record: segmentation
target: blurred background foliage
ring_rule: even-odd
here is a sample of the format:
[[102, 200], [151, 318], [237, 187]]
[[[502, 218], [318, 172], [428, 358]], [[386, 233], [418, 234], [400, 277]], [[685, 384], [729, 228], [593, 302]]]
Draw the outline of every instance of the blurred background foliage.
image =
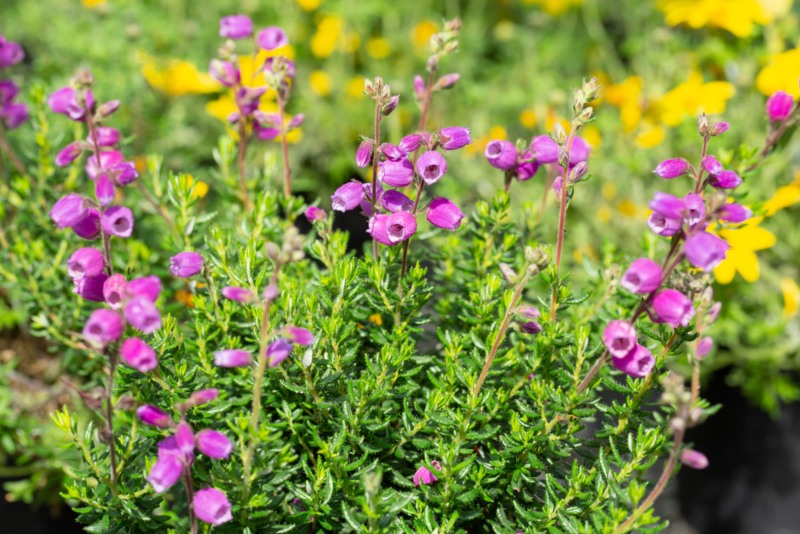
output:
[[[231, 95], [205, 73], [219, 43], [218, 19], [235, 12], [250, 15], [258, 26], [279, 25], [290, 35], [290, 50], [281, 51], [296, 61], [298, 70], [289, 114], [305, 113], [306, 121], [290, 140], [296, 191], [329, 207], [328, 194], [341, 183], [369, 172], [354, 166], [354, 152], [360, 136], [370, 134], [372, 106], [362, 93], [364, 77], [383, 76], [401, 95], [401, 108], [385, 121], [388, 140], [394, 142], [417, 127], [411, 79], [424, 70], [428, 39], [449, 18], [463, 18], [460, 52], [442, 64], [442, 72], [459, 72], [462, 80], [435, 102], [428, 126], [470, 126], [474, 141], [465, 158], [455, 158], [440, 192], [467, 208], [479, 199], [489, 198], [504, 180], [483, 159], [483, 149], [490, 138], [526, 139], [546, 133], [569, 112], [569, 95], [585, 76], [597, 75], [603, 85], [596, 121], [582, 133], [594, 149], [590, 164], [592, 179], [578, 188], [569, 214], [574, 279], [586, 279], [621, 253], [655, 245], [641, 230], [648, 213], [645, 203], [656, 189], [672, 189], [650, 173], [663, 158], [681, 156], [696, 160], [696, 115], [703, 111], [731, 122], [729, 145], [762, 146], [767, 128], [763, 110], [765, 96], [782, 89], [800, 98], [800, 6], [791, 0], [505, 0], [387, 1], [324, 0], [195, 2], [188, 0], [6, 0], [0, 4], [0, 33], [25, 46], [26, 62], [12, 71], [29, 104], [67, 83], [79, 66], [91, 67], [103, 99], [124, 101], [113, 124], [128, 136], [124, 149], [144, 170], [151, 155], [162, 154], [161, 174], [165, 181], [169, 171], [191, 174], [200, 201], [212, 207], [226, 195], [210, 149], [231, 132], [224, 121], [232, 106]], [[733, 371], [727, 377], [756, 403], [776, 416], [780, 403], [800, 398], [797, 376], [800, 366], [799, 271], [800, 147], [795, 139], [735, 194], [760, 216], [728, 237], [733, 246], [728, 258], [715, 272], [718, 297], [725, 303], [714, 336], [720, 342], [708, 368]], [[5, 291], [0, 306], [0, 327], [5, 328], [0, 388], [22, 376], [56, 385], [56, 371], [22, 373], [16, 340], [37, 322], [18, 302], [6, 271], [0, 271]], [[68, 121], [53, 121], [46, 132], [23, 125], [10, 138], [27, 161], [36, 161], [45, 135], [50, 146], [60, 146], [74, 134]], [[539, 217], [540, 205], [555, 213], [553, 194], [543, 204], [544, 178], [542, 170], [534, 179], [511, 186], [518, 217]], [[24, 441], [21, 425], [0, 424], [1, 453], [17, 461], [38, 446]], [[22, 420], [42, 410], [23, 406], [12, 396], [0, 395], [0, 411], [6, 421]], [[279, 144], [262, 143], [255, 161], [269, 162]], [[148, 251], [129, 244], [130, 261], [148, 260]], [[3, 168], [3, 198], [9, 193], [9, 169]], [[544, 231], [553, 230], [556, 217], [544, 216]], [[724, 163], [737, 159], [734, 152], [717, 154]], [[32, 245], [30, 257], [52, 254]], [[241, 57], [244, 71], [254, 63], [252, 57]], [[31, 460], [56, 454], [39, 451]]]

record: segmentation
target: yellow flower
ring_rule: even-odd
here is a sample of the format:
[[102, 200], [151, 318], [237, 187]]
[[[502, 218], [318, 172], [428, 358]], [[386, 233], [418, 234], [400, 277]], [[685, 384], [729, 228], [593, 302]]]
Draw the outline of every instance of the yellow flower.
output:
[[366, 44], [366, 51], [369, 56], [376, 59], [383, 59], [389, 56], [391, 52], [391, 48], [388, 40], [381, 37], [376, 37], [368, 40]]
[[318, 24], [316, 33], [312, 36], [310, 44], [311, 51], [314, 56], [320, 58], [327, 58], [333, 53], [342, 35], [344, 27], [344, 21], [340, 16], [334, 15], [325, 15], [320, 20]]
[[90, 9], [96, 8], [105, 5], [107, 2], [107, 0], [82, 0], [82, 4], [85, 8]]
[[639, 134], [635, 137], [634, 142], [637, 147], [644, 149], [655, 147], [662, 143], [666, 135], [665, 129], [661, 126], [648, 124], [645, 123], [643, 128]]
[[331, 94], [332, 90], [332, 80], [328, 74], [321, 70], [313, 70], [309, 77], [309, 85], [312, 91], [319, 96], [325, 97]]
[[698, 29], [702, 27], [715, 27], [724, 29], [741, 38], [752, 34], [755, 24], [765, 25], [772, 21], [771, 12], [765, 9], [758, 0], [659, 0], [656, 5], [665, 15], [665, 20], [668, 25], [673, 26], [685, 24], [694, 29]]
[[207, 183], [200, 181], [195, 181], [194, 177], [190, 174], [182, 174], [181, 177], [181, 182], [185, 187], [190, 188], [194, 185], [194, 189], [192, 195], [193, 198], [204, 198], [208, 192], [209, 188]]
[[597, 149], [601, 146], [602, 140], [599, 129], [595, 125], [591, 124], [586, 126], [580, 130], [580, 135], [593, 149]]
[[[795, 182], [786, 186], [780, 187], [770, 199], [765, 203], [764, 207], [767, 216], [772, 216], [780, 210], [793, 205], [800, 203], [800, 181], [795, 180]], [[798, 175], [800, 178], [800, 173]]]
[[180, 289], [175, 293], [175, 297], [178, 302], [180, 302], [186, 306], [192, 308], [194, 307], [193, 300], [193, 294], [185, 289]]
[[561, 15], [571, 7], [583, 4], [583, 0], [524, 0], [526, 4], [530, 4], [539, 6], [544, 11], [550, 15], [555, 16]]
[[506, 140], [508, 136], [506, 129], [500, 125], [495, 125], [490, 130], [488, 134], [478, 137], [477, 139], [473, 139], [473, 142], [465, 147], [465, 150], [468, 155], [473, 156], [477, 154], [483, 154], [488, 143], [492, 140]]
[[536, 113], [531, 109], [526, 109], [521, 112], [519, 116], [519, 121], [525, 128], [529, 129], [533, 129], [537, 125], [538, 121]]
[[798, 310], [800, 307], [800, 288], [792, 278], [786, 277], [781, 280], [781, 288], [784, 300], [784, 315], [788, 317], [792, 317], [797, 314]]
[[427, 47], [431, 38], [437, 31], [437, 25], [434, 21], [428, 20], [423, 20], [414, 26], [411, 33], [411, 39], [412, 43], [415, 48], [422, 48]]
[[368, 317], [368, 320], [378, 326], [382, 326], [383, 322], [382, 320], [382, 316], [378, 313], [374, 314], [373, 314]]
[[307, 12], [313, 11], [317, 9], [321, 4], [323, 0], [296, 0], [301, 9]]
[[180, 96], [190, 94], [201, 94], [219, 91], [223, 87], [208, 74], [200, 71], [190, 62], [184, 60], [172, 59], [165, 62], [160, 62], [146, 52], [138, 51], [136, 55], [138, 60], [142, 64], [141, 73], [151, 87], [170, 96]]
[[768, 96], [778, 91], [784, 91], [792, 95], [795, 99], [800, 98], [800, 88], [798, 85], [798, 73], [800, 73], [800, 48], [796, 48], [785, 52], [777, 54], [771, 57], [769, 62], [759, 73], [756, 79], [756, 88], [763, 94]]
[[348, 83], [347, 88], [347, 94], [354, 98], [362, 98], [366, 95], [363, 94], [364, 88], [364, 84], [365, 78], [357, 76], [351, 79]]
[[720, 114], [724, 112], [728, 101], [735, 93], [735, 88], [731, 83], [719, 81], [704, 83], [701, 74], [697, 72], [693, 72], [687, 81], [679, 85], [664, 95], [656, 104], [661, 116], [661, 121], [668, 126], [677, 126], [688, 116], [695, 116], [702, 112], [709, 114]]
[[713, 270], [718, 283], [725, 284], [731, 283], [737, 271], [746, 281], [753, 283], [759, 279], [760, 273], [756, 251], [767, 249], [775, 245], [776, 237], [773, 233], [759, 226], [763, 217], [756, 217], [751, 219], [741, 227], [735, 228], [724, 228], [717, 231], [718, 235], [727, 241], [730, 247], [725, 259]]
[[642, 117], [642, 107], [641, 102], [643, 86], [643, 81], [641, 77], [637, 76], [631, 76], [619, 83], [608, 86], [605, 90], [605, 100], [611, 105], [619, 108], [622, 123], [624, 131], [631, 132], [637, 128]]

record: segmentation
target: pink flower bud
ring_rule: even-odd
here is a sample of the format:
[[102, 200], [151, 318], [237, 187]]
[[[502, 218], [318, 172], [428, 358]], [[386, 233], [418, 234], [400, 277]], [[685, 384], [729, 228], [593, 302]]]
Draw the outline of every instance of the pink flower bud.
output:
[[696, 344], [695, 349], [695, 355], [698, 360], [704, 359], [708, 354], [713, 346], [713, 342], [712, 338], [706, 336], [699, 339]]
[[632, 293], [643, 294], [651, 293], [659, 288], [662, 282], [662, 268], [655, 262], [647, 258], [639, 258], [633, 262], [625, 273], [620, 281], [620, 285]]
[[108, 277], [104, 274], [100, 274], [93, 277], [85, 277], [77, 281], [73, 291], [84, 299], [96, 302], [103, 302], [104, 298], [103, 293], [104, 284]]
[[526, 321], [519, 324], [520, 328], [524, 333], [532, 335], [536, 335], [542, 332], [542, 328], [541, 324], [536, 321]]
[[671, 289], [666, 289], [661, 291], [653, 298], [649, 312], [653, 321], [657, 323], [667, 323], [674, 327], [683, 326], [687, 326], [695, 314], [694, 308], [690, 300], [684, 295], [678, 291]]
[[106, 309], [97, 309], [91, 315], [84, 326], [83, 333], [84, 339], [96, 348], [100, 349], [104, 348], [110, 343], [119, 339], [123, 329], [122, 321], [120, 317], [116, 312]]
[[75, 194], [68, 194], [57, 201], [53, 206], [49, 214], [54, 223], [61, 229], [73, 226], [82, 220], [87, 214], [87, 207], [85, 199], [79, 195]]
[[130, 296], [134, 297], [138, 296], [143, 297], [150, 301], [151, 303], [155, 303], [161, 291], [162, 287], [160, 279], [154, 275], [143, 277], [131, 280], [127, 286], [127, 290]]
[[395, 95], [390, 97], [387, 103], [382, 107], [381, 112], [383, 116], [387, 116], [391, 114], [397, 107], [399, 103], [400, 95]]
[[59, 151], [55, 159], [55, 164], [60, 167], [66, 166], [73, 162], [76, 158], [80, 156], [83, 150], [79, 142], [74, 142], [67, 145]]
[[267, 301], [272, 302], [278, 297], [279, 293], [279, 289], [277, 285], [273, 283], [269, 283], [265, 288], [263, 292], [263, 298]]
[[141, 405], [136, 411], [136, 415], [143, 423], [160, 428], [166, 428], [172, 425], [173, 421], [170, 415], [155, 406], [149, 405]]
[[227, 87], [232, 87], [240, 82], [240, 72], [232, 63], [216, 59], [212, 59], [209, 65], [209, 74], [216, 80]]
[[271, 51], [289, 44], [288, 38], [286, 34], [281, 28], [274, 26], [270, 26], [259, 32], [257, 40], [259, 45], [263, 50]]
[[723, 170], [718, 175], [710, 177], [709, 184], [718, 189], [734, 189], [742, 183], [742, 180], [736, 172], [729, 170]]
[[268, 366], [271, 368], [275, 367], [287, 358], [292, 353], [293, 345], [285, 339], [279, 338], [271, 343], [266, 350], [265, 356], [267, 359]]
[[728, 203], [721, 208], [718, 213], [719, 219], [733, 223], [741, 223], [752, 217], [752, 211], [749, 209], [737, 203]]
[[244, 350], [234, 349], [227, 349], [214, 352], [214, 364], [219, 367], [228, 368], [245, 367], [250, 365], [252, 361], [252, 357], [250, 353]]
[[687, 258], [692, 265], [708, 272], [710, 271], [725, 259], [729, 245], [722, 239], [710, 233], [703, 231], [690, 236], [686, 240], [684, 247], [684, 252]]
[[383, 207], [390, 212], [395, 213], [401, 211], [411, 211], [413, 208], [413, 201], [404, 194], [399, 191], [393, 190], [387, 190], [380, 196], [380, 202]]
[[411, 162], [407, 159], [403, 159], [399, 161], [387, 160], [379, 163], [378, 178], [382, 183], [394, 187], [404, 187], [411, 184], [414, 172], [414, 168]]
[[209, 429], [203, 429], [196, 436], [196, 440], [197, 448], [205, 455], [210, 458], [217, 459], [225, 459], [229, 457], [234, 446], [225, 435], [219, 432]]
[[7, 68], [19, 63], [24, 59], [25, 55], [23, 48], [18, 43], [7, 41], [0, 37], [0, 68]]
[[714, 124], [709, 133], [712, 136], [718, 136], [722, 134], [727, 131], [730, 127], [730, 122], [719, 122]]
[[86, 212], [85, 216], [75, 223], [72, 227], [73, 232], [80, 237], [87, 240], [94, 240], [100, 236], [100, 215], [99, 211], [93, 208], [89, 208]]
[[181, 421], [177, 426], [175, 430], [175, 440], [178, 450], [182, 453], [184, 457], [189, 458], [193, 453], [195, 446], [194, 434], [191, 427], [184, 421]]
[[359, 168], [363, 168], [367, 167], [371, 163], [373, 152], [373, 144], [371, 140], [363, 140], [359, 145], [356, 154], [356, 163]]
[[656, 192], [653, 199], [648, 205], [654, 211], [668, 218], [675, 219], [682, 219], [685, 209], [685, 205], [682, 199], [666, 193], [660, 192]]
[[232, 286], [227, 286], [222, 289], [221, 293], [224, 298], [241, 303], [249, 303], [255, 301], [255, 296], [249, 289]]
[[663, 161], [659, 164], [653, 172], [660, 177], [667, 179], [673, 179], [687, 173], [689, 169], [689, 165], [688, 161], [682, 158], [674, 158]]
[[413, 81], [413, 86], [415, 98], [418, 100], [422, 100], [425, 98], [426, 90], [425, 82], [423, 78], [419, 75], [415, 75]]
[[456, 150], [472, 143], [472, 141], [469, 128], [453, 126], [440, 129], [439, 134], [441, 141], [442, 148], [445, 150]]
[[187, 251], [179, 253], [171, 257], [170, 262], [170, 271], [173, 276], [184, 278], [189, 278], [201, 272], [204, 266], [204, 262], [202, 257], [199, 253]]
[[436, 85], [439, 89], [449, 89], [453, 87], [458, 82], [460, 78], [460, 74], [456, 73], [449, 73], [442, 76], [437, 80]]
[[778, 91], [769, 97], [766, 103], [766, 112], [770, 121], [773, 122], [778, 122], [786, 120], [791, 113], [794, 103], [793, 97], [789, 94], [783, 91]]
[[629, 322], [621, 320], [614, 320], [609, 323], [604, 330], [602, 337], [605, 346], [613, 358], [622, 358], [626, 356], [636, 347], [637, 341], [637, 334], [635, 328]]
[[253, 32], [253, 27], [251, 19], [244, 15], [233, 15], [222, 18], [220, 21], [220, 25], [219, 36], [232, 39], [242, 39], [250, 36]]
[[703, 168], [707, 171], [710, 175], [715, 176], [724, 170], [722, 165], [717, 158], [712, 155], [708, 155], [703, 158], [702, 163]]
[[303, 346], [307, 346], [312, 344], [314, 340], [314, 335], [307, 329], [299, 327], [289, 326], [284, 328], [283, 333], [290, 342]]
[[[120, 132], [116, 128], [101, 126], [96, 128], [97, 144], [102, 147], [108, 147], [116, 145], [120, 139]], [[90, 135], [88, 142], [93, 142]]]
[[136, 336], [125, 340], [120, 347], [120, 353], [123, 360], [131, 367], [143, 373], [149, 372], [157, 367], [158, 363], [156, 352], [142, 340]]
[[101, 116], [105, 117], [109, 116], [115, 112], [119, 107], [122, 101], [118, 100], [114, 100], [103, 103], [99, 106], [97, 111]]
[[217, 526], [223, 524], [232, 520], [231, 506], [225, 494], [221, 491], [215, 488], [205, 488], [196, 492], [193, 497], [192, 506], [197, 517], [204, 522]]
[[[421, 485], [428, 485], [433, 483], [437, 481], [438, 479], [430, 470], [421, 465], [415, 473], [412, 479], [415, 485], [415, 486], [419, 487]], [[434, 460], [430, 463], [434, 468], [440, 471], [442, 470], [439, 462]]]
[[99, 204], [104, 207], [109, 206], [113, 201], [116, 193], [114, 183], [110, 180], [106, 174], [100, 174], [95, 181], [95, 196], [97, 199]]
[[707, 468], [709, 464], [707, 457], [701, 452], [691, 449], [686, 449], [680, 453], [680, 462], [693, 469], [701, 470]]
[[214, 400], [218, 397], [218, 390], [214, 388], [209, 388], [207, 389], [199, 390], [195, 392], [190, 396], [189, 401], [193, 406], [199, 406], [205, 404]]
[[310, 206], [305, 210], [304, 214], [307, 220], [312, 224], [317, 221], [321, 221], [327, 219], [327, 213], [322, 209], [316, 206]]
[[426, 217], [429, 222], [437, 227], [453, 231], [460, 227], [462, 221], [464, 216], [460, 209], [453, 203], [449, 200], [443, 197], [436, 197], [430, 204], [427, 211]]

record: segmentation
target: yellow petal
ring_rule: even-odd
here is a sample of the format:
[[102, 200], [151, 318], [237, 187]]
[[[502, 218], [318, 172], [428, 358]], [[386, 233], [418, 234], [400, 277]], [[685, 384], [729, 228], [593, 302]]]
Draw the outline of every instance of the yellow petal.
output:
[[713, 271], [718, 283], [725, 285], [730, 283], [734, 279], [736, 271], [736, 265], [733, 257], [732, 256], [732, 251], [728, 251], [726, 259], [721, 262]]
[[760, 272], [758, 260], [755, 252], [748, 250], [738, 251], [737, 256], [736, 267], [738, 271], [746, 281], [753, 283], [759, 279]]
[[788, 318], [796, 315], [800, 306], [800, 288], [792, 278], [786, 277], [781, 280], [781, 288], [784, 300], [784, 313]]
[[313, 70], [309, 77], [309, 85], [312, 91], [319, 96], [325, 97], [331, 94], [333, 82], [328, 74], [321, 70]]
[[778, 91], [784, 91], [792, 95], [795, 99], [800, 98], [800, 88], [798, 85], [798, 73], [800, 73], [800, 48], [797, 48], [772, 56], [769, 62], [759, 73], [756, 79], [756, 88], [763, 94], [768, 96]]
[[664, 129], [660, 126], [654, 126], [639, 133], [634, 140], [635, 145], [639, 148], [643, 148], [643, 149], [655, 147], [662, 143], [666, 134]]
[[800, 186], [793, 184], [781, 187], [780, 187], [770, 199], [764, 205], [767, 217], [773, 215], [782, 209], [800, 203]]

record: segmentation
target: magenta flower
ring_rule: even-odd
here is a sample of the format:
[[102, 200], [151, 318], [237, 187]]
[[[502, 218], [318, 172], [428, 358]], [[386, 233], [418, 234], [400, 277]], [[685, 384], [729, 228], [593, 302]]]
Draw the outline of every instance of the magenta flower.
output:
[[269, 283], [264, 289], [262, 295], [265, 300], [271, 302], [277, 298], [279, 294], [279, 289], [277, 285], [273, 283]]
[[78, 101], [76, 91], [70, 87], [64, 87], [54, 92], [48, 99], [48, 104], [53, 112], [66, 115], [73, 120], [83, 120], [87, 108], [92, 109], [94, 104], [93, 96], [91, 91], [87, 91], [85, 95], [85, 105], [81, 105]]
[[270, 26], [259, 32], [257, 39], [259, 45], [263, 50], [271, 51], [289, 44], [288, 38], [286, 34], [281, 28], [274, 26]]
[[416, 231], [417, 226], [415, 217], [411, 213], [402, 211], [390, 215], [378, 214], [370, 218], [368, 232], [377, 241], [385, 245], [392, 246], [397, 244], [410, 238]]
[[216, 80], [227, 87], [232, 87], [240, 82], [240, 72], [232, 63], [216, 59], [212, 59], [209, 65], [209, 74]]
[[182, 452], [179, 448], [175, 437], [171, 436], [159, 442], [158, 449], [158, 459], [154, 465], [146, 478], [157, 494], [163, 493], [177, 482], [183, 472], [184, 466], [190, 461]]
[[734, 189], [742, 183], [742, 179], [736, 172], [729, 170], [724, 170], [715, 176], [711, 176], [709, 183], [714, 187], [720, 189]]
[[148, 299], [150, 302], [155, 303], [161, 291], [162, 287], [160, 279], [154, 275], [134, 279], [128, 282], [127, 289], [129, 296], [139, 296]]
[[206, 488], [198, 491], [194, 494], [192, 505], [197, 517], [204, 522], [217, 526], [232, 520], [231, 506], [225, 494], [221, 491], [215, 488]]
[[[372, 202], [373, 192], [373, 187], [371, 183], [362, 183], [363, 195], [362, 199], [359, 204], [360, 207], [363, 213], [366, 217], [371, 217], [373, 214]], [[375, 184], [376, 202], [379, 204], [384, 193], [384, 189], [380, 181]]]
[[464, 216], [460, 209], [453, 203], [449, 200], [443, 197], [436, 197], [430, 204], [427, 211], [426, 217], [429, 222], [437, 227], [453, 231], [460, 227], [462, 221]]
[[709, 133], [712, 136], [718, 136], [722, 134], [727, 131], [730, 127], [730, 122], [719, 122], [714, 124]]
[[249, 289], [232, 286], [227, 286], [222, 289], [221, 293], [224, 298], [241, 303], [252, 303], [255, 299], [255, 295]]
[[249, 366], [252, 361], [252, 357], [250, 353], [244, 350], [234, 349], [227, 349], [214, 352], [214, 364], [219, 367], [228, 368], [232, 368]]
[[102, 104], [98, 107], [97, 111], [101, 116], [106, 117], [112, 115], [119, 107], [122, 101], [118, 100], [112, 100]]
[[84, 299], [96, 302], [103, 302], [104, 300], [103, 290], [104, 284], [108, 277], [104, 273], [93, 277], [85, 277], [76, 281], [74, 290], [73, 291]]
[[158, 408], [152, 405], [143, 405], [136, 409], [136, 414], [143, 423], [160, 428], [166, 428], [172, 426], [173, 421], [170, 415]]
[[485, 150], [485, 156], [490, 165], [496, 168], [507, 171], [514, 168], [516, 164], [518, 154], [515, 145], [509, 141], [499, 140], [493, 140], [488, 143]]
[[449, 73], [441, 76], [436, 82], [436, 86], [440, 89], [450, 89], [458, 82], [460, 78], [460, 74], [456, 73]]
[[441, 145], [444, 150], [456, 150], [472, 143], [472, 141], [469, 128], [453, 126], [451, 127], [446, 127], [439, 130], [439, 133]]
[[113, 183], [106, 174], [100, 174], [95, 181], [95, 196], [101, 206], [105, 207], [109, 205], [113, 202], [116, 193], [115, 188]]
[[707, 457], [701, 452], [691, 449], [686, 449], [680, 453], [680, 462], [693, 469], [701, 470], [707, 468], [709, 464]]
[[139, 296], [133, 298], [128, 301], [124, 308], [124, 315], [129, 324], [135, 328], [146, 334], [150, 334], [161, 328], [162, 323], [160, 314], [155, 306], [148, 298]]
[[708, 155], [703, 158], [702, 163], [703, 168], [712, 176], [716, 176], [717, 175], [724, 170], [722, 165], [717, 158], [712, 155]]
[[404, 194], [399, 191], [393, 190], [388, 190], [381, 195], [380, 200], [381, 205], [388, 211], [393, 213], [401, 211], [406, 211], [410, 212], [413, 208], [413, 201]]
[[19, 63], [24, 59], [25, 55], [24, 51], [18, 43], [7, 41], [0, 36], [0, 68], [5, 68], [10, 67]]
[[426, 85], [424, 79], [419, 75], [415, 75], [413, 79], [413, 86], [415, 98], [418, 100], [423, 100], [425, 96], [426, 90]]
[[304, 214], [307, 220], [312, 224], [317, 221], [321, 221], [327, 219], [327, 213], [323, 209], [316, 206], [310, 206], [305, 210]]
[[383, 143], [380, 147], [382, 153], [390, 160], [394, 161], [398, 161], [407, 156], [407, 152], [403, 151], [399, 146], [394, 145], [390, 143]]
[[713, 339], [707, 336], [699, 339], [696, 344], [695, 353], [696, 358], [701, 360], [705, 358], [708, 354], [713, 346]]
[[76, 158], [80, 156], [83, 150], [79, 142], [74, 142], [67, 145], [59, 151], [55, 159], [55, 165], [62, 167], [68, 165], [73, 162]]
[[2, 119], [8, 129], [13, 129], [17, 127], [28, 120], [29, 116], [28, 108], [25, 104], [9, 102], [1, 105], [0, 108], [0, 119]]
[[542, 328], [541, 324], [536, 321], [527, 321], [519, 323], [520, 328], [524, 333], [534, 335], [540, 334], [543, 328]]
[[569, 165], [572, 166], [587, 161], [590, 155], [591, 147], [583, 138], [576, 136], [573, 140], [570, 150], [569, 157]]
[[149, 372], [157, 367], [158, 363], [156, 352], [142, 340], [136, 337], [125, 339], [120, 348], [120, 353], [123, 360], [131, 367], [143, 373]]
[[[116, 128], [103, 126], [96, 127], [97, 144], [102, 147], [110, 147], [116, 145], [120, 139], [120, 132]], [[87, 141], [92, 142], [91, 138]]]
[[[437, 481], [438, 479], [430, 470], [423, 466], [420, 466], [414, 475], [412, 479], [415, 485], [415, 486], [419, 487], [421, 485], [428, 485], [433, 483]], [[431, 465], [436, 469], [440, 471], [442, 470], [440, 463], [437, 460], [431, 461]]]
[[193, 453], [195, 446], [195, 438], [191, 427], [183, 420], [176, 426], [174, 435], [176, 444], [179, 451], [188, 459], [193, 459]]
[[660, 163], [653, 172], [661, 178], [670, 179], [674, 179], [687, 173], [690, 167], [688, 161], [682, 158], [674, 158], [672, 159], [668, 159]]
[[72, 226], [73, 232], [80, 237], [89, 240], [94, 240], [100, 236], [100, 212], [93, 208], [89, 208], [84, 216], [74, 224]]
[[364, 186], [362, 183], [351, 181], [339, 187], [331, 197], [333, 210], [343, 212], [356, 209], [364, 198]]
[[76, 194], [68, 194], [60, 199], [54, 204], [49, 213], [50, 217], [59, 229], [70, 227], [80, 222], [87, 214], [87, 207], [85, 199], [81, 196]]
[[530, 147], [530, 149], [534, 156], [537, 162], [543, 164], [554, 163], [558, 161], [559, 147], [557, 143], [547, 135], [541, 135], [533, 138]]
[[515, 169], [515, 178], [519, 181], [525, 181], [534, 176], [540, 167], [540, 163], [537, 161], [531, 161], [534, 157], [533, 152], [527, 151], [521, 155], [520, 160]]
[[278, 338], [269, 345], [266, 350], [266, 355], [268, 366], [271, 368], [275, 367], [287, 358], [291, 354], [293, 347], [292, 343], [282, 338]]
[[248, 116], [253, 114], [258, 109], [261, 97], [266, 91], [266, 87], [240, 87], [235, 94], [235, 102], [242, 115]]
[[[378, 179], [385, 184], [394, 187], [404, 187], [411, 184], [414, 172], [414, 168], [411, 162], [407, 158], [399, 161], [395, 161], [387, 160], [379, 163]], [[418, 170], [420, 164], [418, 160]]]
[[101, 217], [101, 227], [106, 234], [124, 238], [131, 237], [134, 224], [133, 212], [128, 208], [123, 206], [113, 206], [105, 211]]
[[215, 459], [225, 459], [229, 457], [234, 446], [225, 435], [219, 432], [209, 429], [204, 429], [197, 433], [195, 439], [198, 450], [206, 456]]
[[791, 113], [794, 103], [793, 97], [789, 94], [783, 91], [778, 91], [769, 97], [766, 103], [766, 112], [770, 121], [775, 122], [783, 121], [787, 119]]
[[702, 222], [705, 216], [705, 203], [702, 197], [697, 194], [691, 193], [684, 196], [683, 200], [685, 208], [685, 212], [684, 219], [688, 224], [692, 228], [699, 223]]
[[658, 289], [662, 282], [662, 269], [657, 263], [650, 259], [646, 258], [639, 258], [633, 262], [625, 273], [620, 281], [620, 285], [624, 288], [633, 293], [644, 294], [650, 293]]
[[423, 139], [421, 135], [417, 134], [411, 134], [402, 138], [398, 146], [398, 148], [406, 154], [406, 155], [417, 150], [423, 143]]
[[251, 19], [244, 15], [232, 15], [220, 19], [220, 27], [219, 34], [221, 37], [233, 39], [242, 39], [250, 36], [253, 32], [253, 25]]
[[400, 95], [395, 95], [390, 97], [388, 101], [382, 106], [381, 112], [383, 116], [387, 116], [391, 114], [397, 107], [399, 103]]
[[604, 330], [602, 337], [605, 346], [614, 359], [626, 357], [636, 346], [637, 342], [637, 333], [634, 327], [629, 322], [622, 320], [614, 320], [609, 323]]
[[637, 344], [625, 357], [612, 359], [613, 365], [619, 370], [635, 378], [644, 378], [651, 372], [655, 364], [655, 360], [652, 354], [648, 349], [641, 345]]
[[416, 166], [417, 173], [427, 185], [431, 185], [438, 181], [447, 171], [447, 163], [444, 157], [438, 151], [427, 151], [420, 156], [417, 161]]
[[356, 152], [356, 163], [359, 168], [364, 168], [370, 165], [372, 160], [373, 152], [373, 142], [370, 140], [365, 140], [360, 143]]
[[729, 245], [722, 239], [708, 232], [702, 231], [690, 236], [686, 240], [684, 247], [684, 252], [687, 258], [692, 265], [708, 272], [710, 271], [725, 259]]
[[106, 309], [97, 309], [91, 314], [84, 327], [83, 332], [83, 336], [90, 344], [99, 349], [105, 348], [110, 343], [119, 339], [123, 329], [123, 324], [121, 318], [116, 312]]
[[648, 219], [647, 223], [651, 230], [658, 235], [663, 236], [673, 236], [681, 230], [681, 220], [677, 218], [673, 218], [665, 217], [662, 213], [654, 212]]
[[683, 326], [687, 326], [695, 314], [694, 308], [690, 300], [680, 292], [672, 289], [664, 289], [655, 295], [651, 303], [651, 308], [649, 312], [652, 320], [657, 323], [667, 323], [674, 327]]
[[19, 87], [11, 79], [5, 79], [0, 81], [0, 104], [4, 104], [12, 102], [19, 92]]
[[214, 400], [218, 397], [218, 390], [214, 388], [209, 388], [207, 389], [199, 390], [195, 392], [190, 396], [189, 403], [194, 406], [199, 406], [205, 404]]
[[67, 262], [68, 274], [73, 280], [79, 280], [85, 277], [94, 277], [103, 273], [105, 266], [105, 262], [103, 252], [97, 249], [91, 248], [80, 248], [73, 253]]
[[738, 203], [728, 203], [721, 208], [718, 212], [718, 219], [733, 223], [741, 223], [752, 217], [752, 211]]
[[666, 193], [660, 192], [656, 192], [653, 199], [648, 205], [655, 212], [672, 219], [681, 219], [685, 210], [685, 205], [682, 199]]
[[128, 297], [127, 282], [124, 276], [120, 274], [114, 274], [107, 278], [103, 285], [103, 296], [106, 303], [113, 309], [117, 309], [121, 308], [123, 301]]
[[184, 278], [189, 278], [201, 272], [204, 266], [204, 262], [202, 257], [199, 253], [189, 251], [179, 253], [171, 257], [170, 262], [170, 271], [173, 276]]

